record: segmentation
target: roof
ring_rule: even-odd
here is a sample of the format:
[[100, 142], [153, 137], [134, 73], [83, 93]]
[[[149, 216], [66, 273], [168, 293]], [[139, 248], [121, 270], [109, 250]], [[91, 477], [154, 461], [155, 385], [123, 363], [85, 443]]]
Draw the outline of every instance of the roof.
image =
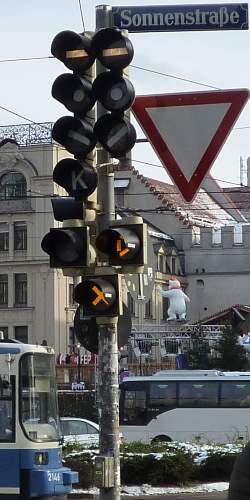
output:
[[233, 202], [237, 208], [237, 209], [242, 211], [246, 216], [247, 212], [250, 219], [250, 186], [242, 186], [240, 187], [228, 188], [224, 188], [223, 190]]
[[245, 317], [240, 313], [245, 313], [246, 315], [250, 314], [250, 305], [245, 305], [235, 304], [225, 309], [204, 318], [200, 321], [198, 322], [202, 324], [211, 323], [211, 321], [214, 321], [224, 317], [233, 312], [237, 314], [242, 321], [246, 320], [245, 319]]
[[[126, 170], [130, 170], [133, 176], [146, 187], [159, 202], [159, 211], [167, 209], [173, 211], [176, 217], [183, 221], [183, 223], [190, 227], [194, 225], [205, 227], [209, 226], [218, 227], [231, 224], [235, 224], [236, 220], [225, 210], [222, 207], [215, 199], [202, 189], [200, 189], [192, 203], [187, 203], [182, 197], [176, 186], [168, 183], [144, 176], [138, 172], [135, 168], [126, 166]], [[120, 167], [118, 172], [121, 172]]]

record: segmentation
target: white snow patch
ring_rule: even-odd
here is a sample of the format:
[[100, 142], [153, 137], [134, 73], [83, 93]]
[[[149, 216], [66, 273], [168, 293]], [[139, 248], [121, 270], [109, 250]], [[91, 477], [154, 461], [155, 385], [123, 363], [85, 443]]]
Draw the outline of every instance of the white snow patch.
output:
[[[227, 491], [229, 486], [229, 482], [219, 482], [217, 483], [205, 483], [194, 486], [172, 487], [153, 487], [149, 485], [145, 484], [140, 486], [121, 486], [121, 493], [131, 496], [150, 495], [162, 495], [173, 494], [192, 493], [213, 492], [217, 491], [220, 492]], [[73, 489], [71, 493], [87, 494], [91, 494], [95, 495], [99, 492], [98, 488], [91, 488], [87, 490], [81, 489]]]

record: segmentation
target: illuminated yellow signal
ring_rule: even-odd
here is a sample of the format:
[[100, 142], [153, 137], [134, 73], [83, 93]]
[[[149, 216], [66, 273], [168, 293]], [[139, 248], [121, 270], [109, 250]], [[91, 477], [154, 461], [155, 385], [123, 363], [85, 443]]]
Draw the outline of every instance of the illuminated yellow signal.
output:
[[92, 288], [92, 290], [96, 293], [96, 297], [92, 302], [92, 303], [95, 307], [99, 302], [103, 301], [105, 304], [109, 305], [109, 302], [105, 299], [104, 292], [101, 291], [98, 287], [94, 285]]

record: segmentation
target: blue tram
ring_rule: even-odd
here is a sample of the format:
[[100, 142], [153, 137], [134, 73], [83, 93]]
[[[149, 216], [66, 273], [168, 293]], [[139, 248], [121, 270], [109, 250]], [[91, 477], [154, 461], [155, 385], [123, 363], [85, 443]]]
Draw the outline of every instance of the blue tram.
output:
[[71, 491], [72, 483], [78, 482], [78, 474], [62, 465], [62, 442], [59, 421], [55, 375], [55, 362], [53, 349], [49, 347], [24, 344], [14, 341], [7, 341], [0, 340], [0, 499], [9, 500], [19, 499], [24, 500], [34, 499], [41, 500], [66, 500], [67, 494]]

